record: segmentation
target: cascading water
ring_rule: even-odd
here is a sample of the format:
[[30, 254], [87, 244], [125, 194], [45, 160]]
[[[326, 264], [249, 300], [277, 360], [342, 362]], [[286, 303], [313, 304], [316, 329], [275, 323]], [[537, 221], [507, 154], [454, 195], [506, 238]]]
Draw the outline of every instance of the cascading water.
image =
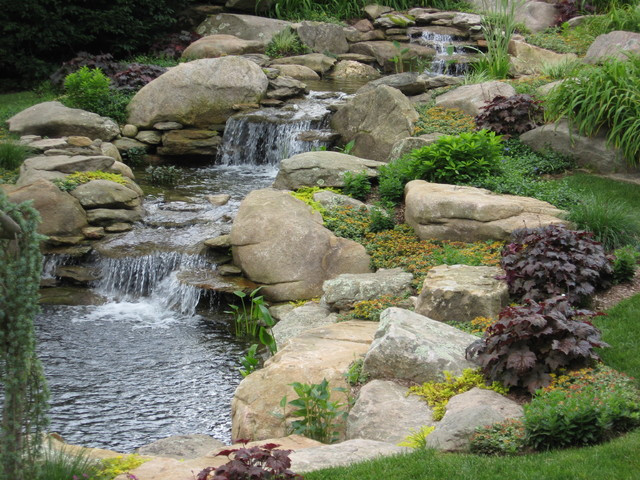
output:
[[[39, 348], [51, 390], [51, 430], [59, 432], [67, 442], [128, 452], [139, 446], [171, 435], [195, 433], [209, 434], [223, 441], [230, 441], [230, 400], [241, 377], [238, 372], [239, 358], [247, 348], [229, 333], [227, 321], [216, 309], [202, 308], [200, 278], [215, 272], [215, 264], [201, 254], [202, 241], [229, 232], [232, 218], [242, 199], [249, 191], [270, 185], [275, 177], [280, 158], [322, 146], [326, 127], [327, 105], [340, 100], [342, 94], [314, 94], [285, 110], [266, 109], [255, 113], [266, 115], [264, 125], [250, 115], [241, 115], [229, 121], [224, 137], [223, 153], [215, 166], [182, 168], [181, 184], [170, 191], [150, 190], [144, 201], [145, 219], [131, 231], [112, 237], [98, 245], [91, 266], [100, 278], [92, 289], [104, 298], [103, 305], [83, 306], [46, 306], [36, 320]], [[47, 256], [44, 274], [52, 280], [58, 267], [74, 261], [71, 257]], [[225, 206], [214, 205], [207, 199], [210, 194], [227, 193], [232, 197]], [[197, 277], [198, 282], [187, 282], [189, 275]]]
[[443, 75], [462, 76], [467, 70], [467, 64], [464, 62], [460, 62], [466, 52], [465, 47], [456, 42], [455, 37], [450, 35], [437, 33], [428, 31], [424, 31], [420, 38], [420, 44], [432, 47], [436, 50], [436, 54], [433, 59], [428, 72], [433, 75]]

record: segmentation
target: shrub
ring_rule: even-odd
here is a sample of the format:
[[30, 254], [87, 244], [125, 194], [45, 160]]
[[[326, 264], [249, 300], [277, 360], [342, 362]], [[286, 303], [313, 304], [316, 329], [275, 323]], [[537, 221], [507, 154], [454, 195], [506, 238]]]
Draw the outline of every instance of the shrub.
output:
[[574, 231], [558, 224], [534, 229], [521, 229], [512, 234], [512, 242], [503, 249], [501, 264], [506, 273], [505, 278], [512, 296], [520, 300], [530, 299], [538, 301], [563, 294], [570, 303], [580, 303], [593, 294], [597, 289], [609, 286], [613, 271], [610, 258], [606, 256], [602, 245], [592, 239], [592, 234], [582, 231]]
[[20, 167], [26, 158], [32, 153], [31, 149], [23, 145], [9, 141], [0, 143], [0, 169], [10, 170], [14, 170]]
[[81, 109], [96, 113], [100, 115], [110, 117], [122, 124], [126, 120], [126, 107], [131, 97], [122, 93], [116, 92], [110, 89], [110, 79], [103, 74], [99, 69], [90, 69], [87, 67], [82, 67], [76, 72], [68, 75], [65, 80], [65, 91], [66, 95], [63, 99], [63, 103], [68, 107]]
[[394, 218], [395, 213], [393, 209], [384, 207], [383, 205], [378, 204], [370, 209], [369, 216], [370, 223], [368, 231], [375, 233], [393, 229], [395, 225]]
[[597, 443], [617, 432], [627, 431], [640, 424], [640, 405], [637, 392], [631, 379], [606, 367], [570, 372], [571, 377], [564, 376], [569, 381], [560, 382], [556, 381], [547, 389], [537, 392], [530, 404], [525, 406], [525, 416], [526, 440], [529, 445], [538, 450], [587, 445]]
[[272, 58], [276, 58], [296, 55], [304, 53], [308, 50], [302, 43], [297, 33], [289, 27], [288, 27], [277, 33], [274, 34], [265, 51], [266, 55]]
[[69, 192], [81, 185], [89, 182], [93, 180], [106, 180], [121, 184], [122, 185], [127, 185], [127, 182], [121, 174], [102, 172], [104, 171], [89, 171], [85, 172], [75, 172], [63, 178], [52, 179], [52, 181], [61, 191]]
[[172, 186], [177, 184], [181, 177], [181, 173], [179, 169], [174, 166], [150, 166], [145, 169], [145, 171], [148, 175], [148, 180], [152, 185], [161, 186]]
[[498, 171], [499, 160], [502, 152], [501, 137], [492, 132], [485, 130], [475, 132], [463, 133], [457, 136], [442, 136], [434, 143], [413, 151], [406, 156], [393, 161], [379, 169], [379, 191], [382, 198], [389, 201], [397, 201], [402, 195], [400, 184], [404, 189], [404, 184], [411, 180], [421, 179], [433, 182], [464, 184], [481, 177], [487, 176]]
[[540, 101], [536, 100], [531, 95], [518, 94], [508, 97], [496, 96], [482, 108], [483, 112], [476, 116], [476, 122], [479, 128], [490, 130], [499, 134], [507, 134], [511, 135], [518, 134], [531, 130], [542, 123], [543, 112]]
[[600, 67], [580, 70], [575, 77], [568, 78], [546, 95], [545, 107], [548, 118], [554, 120], [561, 117], [567, 117], [570, 123], [575, 126], [582, 135], [593, 136], [603, 127], [608, 129], [607, 139], [610, 144], [621, 149], [629, 165], [637, 165], [640, 160], [640, 55], [630, 55], [625, 60], [609, 59]]
[[440, 107], [436, 107], [425, 104], [416, 107], [419, 117], [415, 124], [414, 135], [420, 135], [432, 133], [438, 133], [450, 135], [472, 132], [475, 130], [475, 122], [473, 117], [458, 109], [447, 109]]
[[144, 164], [144, 157], [146, 154], [146, 147], [133, 147], [128, 149], [121, 152], [122, 157], [124, 162], [128, 165], [134, 167], [138, 167]]
[[512, 455], [520, 453], [526, 445], [525, 438], [525, 427], [523, 422], [519, 419], [509, 419], [504, 421], [487, 426], [476, 428], [475, 433], [471, 435], [469, 445], [471, 453], [483, 455]]
[[524, 306], [507, 307], [500, 313], [498, 321], [486, 330], [484, 337], [472, 343], [467, 349], [467, 358], [474, 358], [490, 381], [501, 381], [505, 386], [521, 386], [533, 393], [538, 389], [549, 384], [552, 378], [550, 374], [562, 368], [574, 369], [586, 366], [599, 358], [593, 349], [609, 346], [600, 340], [600, 331], [586, 319], [593, 317], [595, 313], [585, 310], [575, 310], [564, 297], [554, 297], [548, 301], [538, 303], [529, 299]]
[[[338, 439], [338, 424], [345, 421], [348, 414], [346, 404], [330, 400], [331, 395], [327, 380], [323, 379], [320, 384], [304, 384], [297, 382], [290, 384], [299, 398], [288, 402], [285, 395], [279, 404], [284, 410], [287, 404], [294, 407], [290, 415], [300, 418], [291, 423], [291, 429], [292, 433], [305, 436], [323, 443], [332, 443]], [[334, 389], [334, 391], [344, 391], [341, 389]]]
[[343, 175], [344, 186], [342, 189], [343, 193], [357, 199], [364, 200], [371, 190], [371, 185], [369, 181], [369, 178], [366, 172], [354, 173], [346, 170]]
[[72, 59], [63, 63], [61, 67], [52, 74], [49, 78], [55, 87], [63, 87], [65, 79], [69, 74], [74, 73], [83, 67], [91, 69], [100, 69], [105, 76], [111, 77], [119, 71], [121, 71], [124, 65], [120, 62], [116, 61], [110, 53], [105, 54], [93, 55], [87, 52], [81, 51]]
[[114, 86], [119, 90], [133, 94], [150, 82], [166, 72], [167, 68], [155, 65], [149, 65], [136, 63], [127, 64], [127, 68], [116, 73], [112, 77]]
[[427, 382], [422, 385], [409, 387], [409, 392], [423, 398], [433, 410], [433, 420], [437, 421], [442, 419], [446, 411], [446, 406], [449, 400], [454, 396], [468, 391], [475, 387], [492, 390], [504, 395], [508, 393], [508, 389], [503, 386], [498, 382], [494, 382], [490, 385], [485, 385], [485, 380], [479, 369], [465, 369], [459, 377], [455, 377], [448, 371], [444, 372], [445, 380], [442, 382]]
[[196, 480], [302, 480], [302, 476], [296, 474], [289, 470], [291, 463], [289, 456], [292, 450], [279, 450], [277, 444], [269, 443], [265, 445], [224, 450], [215, 456], [225, 456], [229, 457], [229, 462], [219, 467], [208, 467], [199, 472], [195, 479]]
[[579, 228], [592, 232], [595, 239], [603, 244], [608, 251], [624, 245], [637, 243], [640, 238], [640, 225], [636, 211], [621, 200], [604, 198], [592, 196], [587, 197], [570, 209], [569, 219]]
[[183, 31], [166, 34], [155, 41], [150, 48], [150, 52], [160, 57], [175, 59], [180, 58], [184, 50], [191, 44], [202, 37], [198, 33], [182, 30]]
[[613, 272], [614, 280], [618, 283], [628, 282], [632, 280], [638, 267], [638, 262], [640, 259], [640, 253], [633, 246], [626, 246], [615, 250], [613, 253], [614, 258], [613, 265]]

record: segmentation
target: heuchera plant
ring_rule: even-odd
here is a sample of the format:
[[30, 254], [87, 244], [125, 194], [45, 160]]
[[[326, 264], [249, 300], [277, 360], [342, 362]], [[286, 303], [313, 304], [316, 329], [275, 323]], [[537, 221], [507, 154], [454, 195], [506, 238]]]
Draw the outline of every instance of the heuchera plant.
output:
[[496, 96], [482, 108], [483, 112], [476, 117], [476, 122], [478, 128], [490, 130], [499, 134], [520, 134], [533, 129], [542, 123], [543, 117], [543, 110], [540, 101], [536, 100], [531, 96], [526, 94], [518, 94], [508, 97]]
[[117, 72], [112, 77], [113, 85], [120, 90], [135, 93], [144, 86], [167, 71], [167, 68], [155, 65], [151, 65], [135, 63], [132, 63], [127, 65], [125, 69]]
[[531, 299], [538, 301], [558, 295], [565, 295], [567, 300], [572, 303], [579, 303], [594, 293], [597, 288], [607, 287], [611, 282], [613, 271], [611, 258], [605, 254], [604, 249], [600, 243], [593, 240], [591, 233], [583, 231], [574, 231], [560, 225], [550, 225], [534, 229], [521, 229], [512, 234], [513, 242], [505, 247], [502, 253], [501, 267], [506, 271], [504, 278], [508, 285], [510, 294], [520, 300]]
[[521, 386], [534, 393], [537, 389], [548, 385], [553, 378], [549, 375], [561, 368], [572, 369], [582, 368], [599, 359], [593, 349], [610, 346], [601, 340], [600, 332], [588, 319], [596, 315], [593, 311], [574, 309], [564, 296], [557, 296], [545, 302], [536, 302], [528, 299], [526, 306], [506, 307], [500, 314], [499, 320], [487, 329], [483, 338], [472, 343], [466, 350], [466, 358], [474, 358], [481, 367], [486, 378], [492, 381], [500, 381], [506, 386]]
[[[226, 456], [231, 460], [220, 467], [209, 467], [204, 469], [197, 475], [196, 480], [303, 480], [303, 477], [289, 470], [291, 463], [289, 456], [292, 450], [277, 450], [278, 444], [269, 443], [265, 445], [224, 450], [217, 454], [217, 456]], [[238, 440], [246, 444], [249, 440]]]

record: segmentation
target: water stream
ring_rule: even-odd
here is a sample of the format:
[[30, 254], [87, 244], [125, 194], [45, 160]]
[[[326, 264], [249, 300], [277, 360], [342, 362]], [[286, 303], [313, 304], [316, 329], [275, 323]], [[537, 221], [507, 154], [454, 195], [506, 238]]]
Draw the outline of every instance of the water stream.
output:
[[447, 34], [441, 34], [428, 31], [424, 31], [419, 39], [421, 45], [429, 46], [435, 49], [436, 53], [434, 57], [427, 73], [434, 75], [445, 75], [460, 76], [464, 75], [468, 68], [467, 63], [460, 61], [468, 55], [465, 46], [454, 37]]
[[[51, 430], [59, 433], [70, 443], [128, 452], [144, 444], [175, 434], [203, 433], [228, 442], [230, 438], [230, 400], [241, 377], [238, 371], [239, 359], [248, 346], [229, 334], [228, 321], [214, 295], [203, 302], [206, 291], [180, 280], [186, 274], [215, 271], [215, 262], [201, 254], [203, 240], [230, 232], [232, 220], [242, 199], [252, 190], [270, 185], [274, 179], [280, 158], [324, 145], [322, 135], [328, 135], [326, 122], [327, 104], [341, 100], [342, 94], [311, 94], [308, 99], [283, 110], [267, 109], [234, 117], [227, 126], [221, 156], [209, 166], [181, 168], [183, 176], [177, 188], [165, 190], [144, 186], [146, 218], [131, 231], [113, 237], [96, 248], [91, 264], [100, 278], [93, 287], [94, 292], [105, 298], [105, 304], [92, 306], [46, 306], [36, 320], [39, 349], [51, 391]], [[53, 278], [57, 267], [73, 261], [72, 257], [54, 256], [46, 259], [44, 277]], [[212, 205], [207, 196], [219, 193], [229, 194], [232, 199], [224, 206]]]

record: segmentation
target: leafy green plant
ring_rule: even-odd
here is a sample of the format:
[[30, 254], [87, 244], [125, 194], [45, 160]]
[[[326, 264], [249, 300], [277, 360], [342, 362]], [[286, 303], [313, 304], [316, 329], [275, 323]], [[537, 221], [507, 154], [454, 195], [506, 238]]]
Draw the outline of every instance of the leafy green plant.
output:
[[289, 27], [288, 27], [274, 34], [265, 51], [266, 55], [272, 58], [276, 58], [297, 55], [305, 53], [308, 49], [302, 43], [297, 33]]
[[482, 111], [476, 118], [476, 122], [479, 128], [490, 130], [499, 134], [510, 134], [508, 135], [520, 134], [530, 130], [541, 124], [543, 119], [543, 110], [540, 102], [529, 95], [517, 94], [509, 97], [497, 96], [483, 106]]
[[435, 426], [423, 426], [418, 429], [410, 429], [409, 435], [402, 441], [397, 445], [400, 446], [416, 449], [425, 449], [427, 445], [426, 440], [429, 434], [430, 434], [435, 430]]
[[280, 450], [278, 444], [269, 443], [264, 445], [223, 450], [215, 456], [227, 456], [230, 462], [218, 467], [207, 467], [199, 472], [194, 480], [207, 480], [211, 479], [220, 480], [302, 480], [303, 477], [290, 471], [291, 461], [289, 457], [292, 450]]
[[0, 143], [0, 169], [10, 170], [14, 170], [20, 167], [24, 161], [33, 152], [29, 147], [10, 141]]
[[602, 245], [592, 239], [592, 234], [588, 232], [570, 230], [563, 226], [551, 224], [545, 227], [518, 230], [512, 233], [512, 242], [503, 249], [501, 263], [510, 294], [519, 300], [531, 299], [538, 301], [562, 294], [570, 303], [581, 303], [592, 295], [597, 289], [609, 286], [613, 271], [610, 258], [606, 255]]
[[128, 149], [121, 152], [122, 157], [124, 162], [128, 165], [132, 167], [138, 167], [144, 165], [144, 157], [146, 154], [146, 147], [133, 147]]
[[620, 283], [627, 282], [632, 280], [638, 267], [638, 263], [640, 260], [640, 252], [632, 246], [627, 246], [616, 249], [613, 253], [614, 258], [613, 265], [613, 276], [616, 283]]
[[370, 219], [369, 232], [375, 233], [393, 229], [395, 225], [394, 217], [395, 213], [393, 209], [378, 202], [369, 212], [369, 221]]
[[629, 165], [637, 165], [640, 161], [640, 55], [629, 55], [626, 60], [609, 59], [600, 67], [580, 70], [575, 77], [569, 78], [550, 91], [545, 100], [545, 111], [548, 119], [553, 120], [566, 116], [582, 135], [593, 136], [602, 128], [607, 128], [607, 139], [610, 144], [620, 149]]
[[526, 445], [525, 438], [525, 427], [523, 422], [519, 419], [509, 419], [504, 421], [487, 426], [476, 428], [475, 432], [470, 438], [469, 446], [471, 453], [483, 455], [512, 455], [520, 453]]
[[[234, 319], [235, 331], [236, 336], [240, 337], [244, 336], [254, 338], [258, 338], [262, 344], [268, 348], [271, 354], [275, 354], [277, 350], [276, 344], [270, 329], [276, 324], [269, 311], [262, 295], [257, 295], [262, 286], [258, 288], [247, 294], [240, 290], [233, 292], [241, 301], [241, 305], [229, 305], [230, 310], [224, 312], [232, 315]], [[247, 300], [249, 304], [247, 307]]]
[[524, 406], [525, 412], [524, 419], [527, 443], [537, 450], [544, 450], [597, 443], [617, 432], [627, 431], [640, 424], [640, 404], [637, 390], [630, 379], [610, 369], [602, 368], [576, 376], [576, 381], [537, 392], [530, 404]]
[[[297, 382], [290, 384], [299, 398], [287, 402], [286, 395], [281, 400], [280, 405], [284, 410], [288, 404], [293, 408], [291, 415], [299, 419], [292, 422], [290, 426], [292, 433], [302, 435], [319, 441], [323, 443], [334, 443], [338, 438], [338, 428], [340, 423], [345, 421], [348, 414], [347, 404], [330, 400], [331, 394], [327, 380], [323, 379], [320, 384], [305, 384]], [[334, 389], [334, 391], [344, 392], [344, 389]]]
[[640, 239], [640, 223], [636, 211], [621, 200], [598, 198], [592, 195], [584, 197], [580, 203], [571, 208], [569, 218], [578, 228], [593, 232], [594, 239], [602, 243], [605, 249], [611, 250], [624, 245], [637, 243]]
[[352, 151], [355, 146], [355, 140], [351, 140], [343, 147], [337, 147], [335, 148], [338, 152], [346, 154], [351, 154]]
[[163, 166], [148, 166], [145, 170], [148, 176], [147, 178], [152, 185], [161, 186], [174, 186], [180, 181], [181, 173], [179, 169], [174, 166], [169, 166], [165, 165]]
[[600, 339], [600, 331], [588, 321], [595, 313], [585, 310], [575, 310], [566, 298], [558, 296], [541, 303], [530, 300], [523, 306], [507, 307], [500, 313], [498, 321], [487, 329], [483, 338], [476, 341], [467, 347], [467, 358], [475, 358], [487, 379], [501, 382], [506, 386], [522, 386], [532, 393], [550, 383], [552, 379], [550, 374], [562, 368], [573, 369], [584, 367], [600, 359], [593, 349], [609, 346]]
[[486, 385], [484, 377], [479, 369], [465, 369], [460, 376], [454, 377], [452, 373], [447, 371], [443, 372], [444, 376], [444, 381], [440, 382], [427, 382], [421, 385], [413, 386], [409, 388], [409, 393], [422, 397], [429, 405], [433, 410], [433, 420], [437, 421], [442, 419], [446, 411], [446, 407], [450, 399], [454, 396], [468, 391], [475, 387], [483, 389], [492, 390], [504, 395], [508, 394], [508, 387], [504, 387], [501, 383], [495, 381], [490, 385]]
[[245, 356], [241, 357], [240, 361], [243, 368], [240, 369], [240, 372], [243, 378], [247, 376], [251, 373], [259, 368], [260, 361], [256, 355], [257, 355], [258, 344], [252, 344], [249, 348]]
[[347, 171], [343, 175], [343, 179], [344, 185], [342, 189], [343, 193], [357, 199], [365, 199], [371, 190], [371, 185], [369, 179], [369, 177], [365, 171], [358, 173]]
[[399, 42], [394, 40], [393, 45], [396, 51], [396, 55], [395, 55], [389, 60], [394, 63], [395, 67], [395, 73], [403, 73], [404, 69], [405, 61], [406, 61], [405, 56], [410, 50], [407, 46], [403, 48]]

